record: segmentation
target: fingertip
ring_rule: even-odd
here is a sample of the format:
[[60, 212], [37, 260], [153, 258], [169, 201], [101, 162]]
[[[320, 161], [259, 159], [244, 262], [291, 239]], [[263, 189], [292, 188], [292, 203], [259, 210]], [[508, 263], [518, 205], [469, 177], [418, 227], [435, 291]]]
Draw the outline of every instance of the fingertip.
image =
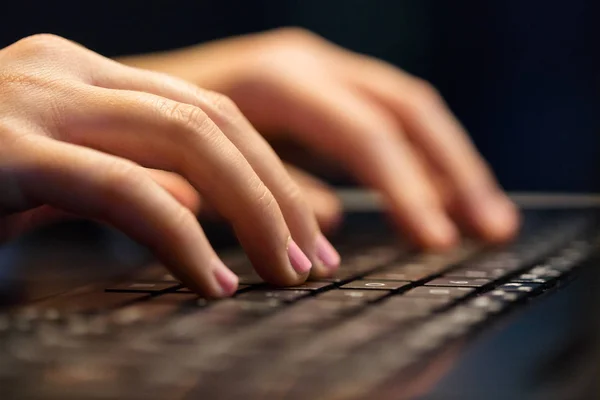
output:
[[500, 243], [505, 242], [514, 237], [518, 230], [520, 222], [520, 217], [518, 209], [514, 203], [504, 196], [498, 196], [487, 205], [484, 214], [481, 218], [483, 227], [482, 232], [485, 240], [495, 243]]
[[412, 227], [404, 227], [404, 229], [412, 229], [409, 235], [417, 246], [422, 249], [430, 251], [444, 251], [456, 246], [459, 241], [460, 236], [458, 230], [452, 221], [443, 212], [431, 211], [422, 213]]
[[233, 295], [237, 291], [238, 285], [239, 280], [237, 276], [230, 270], [219, 260], [216, 264], [219, 264], [214, 268], [213, 272], [215, 279], [218, 284], [218, 288], [216, 293], [216, 297], [229, 297]]

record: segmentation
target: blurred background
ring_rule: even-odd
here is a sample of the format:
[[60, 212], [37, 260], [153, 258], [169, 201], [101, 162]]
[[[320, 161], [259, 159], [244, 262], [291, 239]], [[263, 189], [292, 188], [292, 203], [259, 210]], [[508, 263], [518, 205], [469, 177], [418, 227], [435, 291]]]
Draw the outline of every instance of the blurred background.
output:
[[0, 43], [2, 47], [30, 34], [48, 32], [67, 37], [107, 56], [143, 53], [191, 45], [224, 37], [286, 26], [300, 26], [311, 30], [342, 46], [387, 60], [410, 72], [428, 80], [436, 86], [472, 135], [476, 144], [495, 170], [502, 185], [509, 190], [546, 191], [599, 191], [600, 185], [597, 172], [600, 164], [600, 28], [597, 22], [600, 15], [600, 2], [594, 0], [546, 1], [498, 0], [462, 0], [446, 1], [424, 0], [215, 0], [159, 1], [130, 0], [121, 2], [97, 1], [12, 2], [2, 5], [3, 22], [0, 26]]

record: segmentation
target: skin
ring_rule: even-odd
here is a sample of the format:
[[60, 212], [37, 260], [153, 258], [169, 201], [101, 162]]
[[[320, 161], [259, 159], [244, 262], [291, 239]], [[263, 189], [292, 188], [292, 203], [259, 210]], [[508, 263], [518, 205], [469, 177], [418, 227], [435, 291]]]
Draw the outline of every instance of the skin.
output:
[[189, 287], [208, 297], [230, 296], [237, 289], [237, 279], [219, 259], [207, 240], [192, 210], [198, 207], [199, 196], [231, 224], [258, 272], [267, 281], [280, 285], [300, 284], [308, 275], [308, 270], [295, 268], [293, 260], [308, 256], [316, 274], [330, 273], [337, 265], [325, 268], [317, 255], [317, 244], [322, 242], [322, 235], [313, 211], [275, 153], [229, 98], [166, 75], [125, 66], [56, 36], [40, 35], [24, 39], [0, 51], [0, 183], [0, 235], [9, 237], [57, 210], [109, 223], [153, 249], [159, 258]]
[[322, 229], [331, 229], [340, 221], [341, 207], [330, 188], [318, 179], [282, 163], [266, 140], [290, 139], [341, 165], [384, 196], [390, 214], [409, 240], [427, 249], [443, 249], [457, 244], [460, 227], [494, 243], [510, 238], [519, 225], [516, 209], [499, 188], [493, 176], [435, 90], [426, 83], [380, 61], [346, 51], [310, 33], [295, 29], [283, 29], [166, 53], [124, 58], [116, 63], [64, 39], [50, 35], [31, 36], [0, 51], [0, 214], [0, 240], [5, 240], [43, 222], [68, 216], [89, 218], [111, 224], [149, 247], [186, 285], [207, 297], [225, 297], [236, 291], [237, 279], [216, 256], [194, 214], [209, 209], [230, 222], [245, 250], [262, 278], [277, 285], [295, 285], [307, 279], [309, 270], [298, 267], [299, 252], [308, 259], [313, 276], [331, 275], [340, 263], [336, 256], [324, 258]]
[[[407, 238], [425, 249], [445, 249], [458, 243], [459, 229], [491, 242], [502, 242], [512, 237], [518, 227], [519, 217], [515, 207], [498, 185], [489, 168], [474, 147], [464, 129], [450, 111], [439, 94], [430, 84], [380, 60], [347, 51], [307, 31], [296, 28], [286, 28], [163, 53], [122, 58], [120, 62], [175, 75], [203, 87], [223, 93], [230, 97], [254, 126], [269, 140], [290, 139], [342, 166], [365, 184], [380, 192], [392, 217]], [[340, 208], [329, 207], [329, 216], [320, 220], [339, 220]], [[320, 187], [319, 192], [327, 191], [327, 187]]]

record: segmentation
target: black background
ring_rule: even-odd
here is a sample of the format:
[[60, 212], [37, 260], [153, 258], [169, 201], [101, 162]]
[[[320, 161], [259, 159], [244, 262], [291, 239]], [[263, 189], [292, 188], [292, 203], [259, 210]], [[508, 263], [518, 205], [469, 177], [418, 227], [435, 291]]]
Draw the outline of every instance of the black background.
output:
[[439, 1], [429, 0], [252, 0], [136, 1], [96, 2], [91, 1], [5, 2], [0, 8], [0, 45], [4, 46], [32, 33], [49, 32], [65, 36], [107, 56], [153, 51], [183, 46], [227, 36], [291, 25], [306, 27], [346, 47], [386, 59], [434, 83], [469, 130], [479, 148], [495, 169], [503, 185], [512, 190], [557, 190], [590, 191], [599, 189], [600, 155], [600, 30], [597, 23], [600, 16], [600, 2], [591, 0], [549, 1], [497, 0], [490, 1], [472, 0]]

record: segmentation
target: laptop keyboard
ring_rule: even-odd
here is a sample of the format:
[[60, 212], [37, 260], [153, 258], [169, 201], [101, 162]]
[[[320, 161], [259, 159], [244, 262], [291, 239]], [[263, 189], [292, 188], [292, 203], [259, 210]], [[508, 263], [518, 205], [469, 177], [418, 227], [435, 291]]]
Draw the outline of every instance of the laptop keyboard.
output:
[[338, 244], [343, 256], [343, 266], [334, 277], [285, 288], [270, 287], [261, 281], [241, 254], [224, 255], [226, 263], [240, 276], [240, 287], [234, 298], [212, 302], [200, 299], [158, 265], [105, 285], [88, 287], [0, 313], [0, 391], [2, 398], [101, 399], [123, 398], [132, 399], [208, 398], [212, 399], [317, 398], [362, 398], [389, 379], [425, 361], [453, 340], [460, 338], [532, 297], [553, 288], [594, 253], [600, 237], [593, 212], [566, 212], [528, 213], [522, 233], [513, 243], [497, 248], [482, 248], [473, 242], [447, 254], [413, 254], [399, 246], [392, 235], [383, 232], [341, 237]]

